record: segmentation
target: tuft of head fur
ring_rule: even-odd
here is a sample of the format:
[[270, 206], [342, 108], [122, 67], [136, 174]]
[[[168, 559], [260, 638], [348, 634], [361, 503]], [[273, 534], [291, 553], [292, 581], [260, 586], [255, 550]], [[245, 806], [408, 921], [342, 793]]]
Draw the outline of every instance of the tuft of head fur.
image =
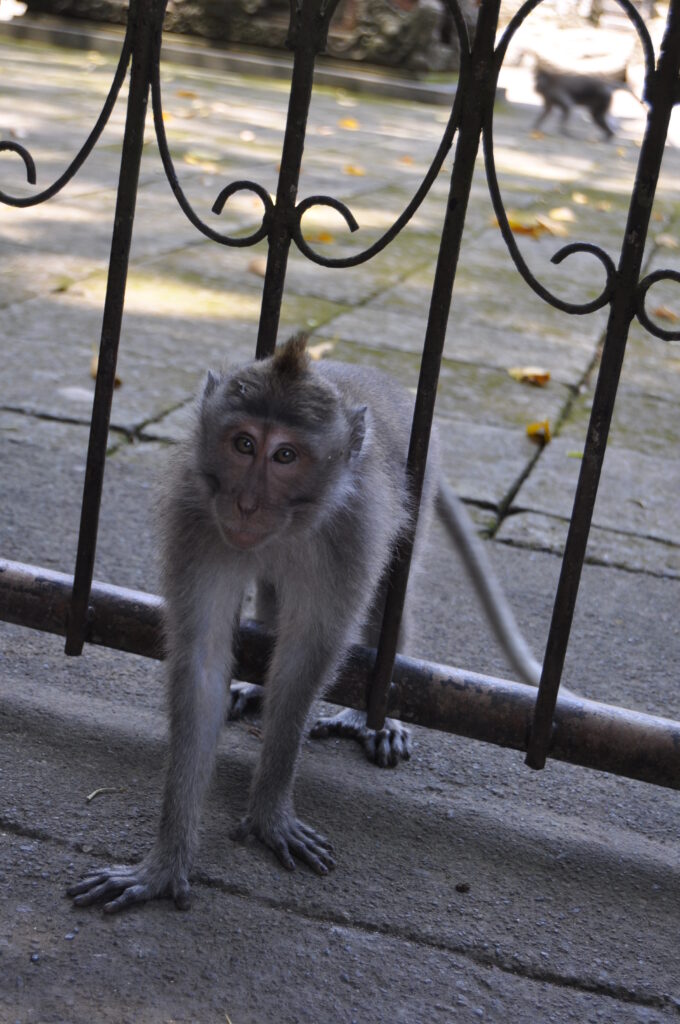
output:
[[277, 347], [272, 358], [272, 369], [279, 377], [294, 378], [301, 376], [307, 371], [310, 361], [306, 348], [308, 335], [300, 331], [281, 345]]

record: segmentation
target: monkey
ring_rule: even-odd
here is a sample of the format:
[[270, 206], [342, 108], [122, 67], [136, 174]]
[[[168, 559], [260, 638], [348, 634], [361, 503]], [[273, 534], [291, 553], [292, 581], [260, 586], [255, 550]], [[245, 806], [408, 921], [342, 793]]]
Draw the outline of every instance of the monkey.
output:
[[[295, 335], [269, 357], [221, 374], [209, 372], [198, 400], [193, 431], [175, 453], [162, 505], [161, 536], [169, 713], [169, 755], [157, 839], [139, 865], [105, 868], [68, 888], [77, 907], [102, 902], [108, 914], [153, 898], [170, 897], [181, 910], [190, 904], [189, 874], [196, 851], [200, 809], [212, 772], [220, 730], [227, 712], [239, 704], [240, 692], [230, 695], [233, 633], [239, 619], [244, 591], [252, 578], [257, 581], [256, 613], [276, 639], [263, 693], [262, 750], [251, 781], [246, 812], [231, 837], [240, 841], [256, 836], [291, 871], [299, 861], [323, 876], [335, 866], [334, 849], [325, 837], [297, 817], [293, 801], [294, 773], [301, 739], [314, 699], [331, 684], [351, 645], [359, 641], [376, 647], [381, 625], [391, 554], [416, 518], [405, 469], [413, 400], [407, 389], [375, 369], [331, 361], [311, 362], [304, 335]], [[436, 499], [513, 664], [528, 682], [537, 685], [540, 673], [481, 549], [482, 544], [456, 495], [439, 481], [437, 438], [433, 433], [414, 547], [416, 557]], [[381, 735], [369, 737], [364, 713], [349, 711], [317, 728], [353, 732], [369, 746], [378, 763], [392, 763], [410, 754], [405, 729], [388, 720]], [[408, 601], [399, 642], [402, 648], [408, 621]]]
[[538, 66], [535, 72], [535, 89], [542, 96], [543, 108], [534, 124], [534, 130], [538, 130], [554, 107], [561, 109], [560, 127], [564, 135], [568, 135], [567, 122], [573, 106], [582, 106], [587, 108], [593, 121], [603, 132], [607, 141], [613, 137], [614, 132], [607, 119], [607, 114], [610, 108], [613, 92], [617, 89], [626, 87], [624, 82], [610, 81], [596, 76], [554, 71]]

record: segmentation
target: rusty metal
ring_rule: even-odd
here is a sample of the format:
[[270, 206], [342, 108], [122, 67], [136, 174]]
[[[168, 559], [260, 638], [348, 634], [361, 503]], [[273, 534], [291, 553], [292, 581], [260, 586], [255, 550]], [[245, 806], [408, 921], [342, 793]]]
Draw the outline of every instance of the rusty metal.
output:
[[[158, 658], [162, 653], [162, 602], [155, 596], [92, 582], [102, 482], [148, 95], [152, 97], [154, 126], [166, 176], [179, 205], [196, 229], [220, 245], [243, 247], [267, 238], [268, 253], [256, 350], [258, 358], [272, 352], [278, 329], [290, 244], [311, 261], [328, 268], [356, 267], [379, 253], [403, 230], [430, 190], [456, 140], [455, 153], [428, 318], [408, 459], [408, 477], [415, 500], [421, 495], [444, 337], [451, 308], [455, 309], [455, 277], [475, 161], [481, 141], [491, 202], [510, 256], [525, 282], [542, 300], [573, 316], [610, 306], [609, 322], [538, 695], [530, 688], [394, 655], [412, 551], [412, 536], [403, 539], [393, 562], [383, 633], [377, 653], [355, 648], [331, 696], [340, 702], [368, 708], [370, 725], [380, 729], [386, 714], [527, 752], [527, 764], [542, 768], [547, 756], [680, 789], [680, 724], [557, 695], [628, 330], [634, 317], [659, 340], [678, 340], [680, 331], [663, 329], [649, 318], [645, 305], [649, 289], [662, 280], [680, 282], [680, 272], [660, 269], [640, 280], [644, 243], [671, 110], [680, 79], [680, 0], [672, 0], [658, 64], [645, 23], [630, 0], [616, 0], [638, 33], [646, 66], [645, 94], [650, 110], [618, 265], [602, 248], [583, 240], [560, 248], [551, 259], [558, 264], [576, 252], [591, 254], [605, 277], [599, 296], [584, 303], [567, 302], [550, 292], [526, 266], [509, 225], [495, 171], [493, 147], [493, 102], [499, 70], [515, 32], [542, 0], [527, 0], [495, 43], [500, 0], [482, 0], [473, 45], [456, 0], [445, 0], [459, 41], [461, 68], [458, 90], [435, 157], [410, 202], [379, 239], [353, 256], [330, 258], [316, 252], [302, 235], [302, 215], [319, 204], [337, 209], [353, 233], [360, 227], [348, 206], [329, 194], [297, 197], [316, 58], [323, 48], [336, 0], [290, 0], [289, 45], [295, 56], [276, 199], [259, 183], [245, 179], [226, 184], [213, 203], [213, 214], [221, 216], [235, 192], [247, 189], [259, 197], [263, 206], [262, 224], [249, 236], [234, 237], [202, 221], [182, 190], [165, 134], [160, 74], [164, 0], [131, 0], [128, 25], [113, 83], [92, 132], [65, 172], [43, 191], [19, 198], [0, 191], [0, 202], [24, 208], [48, 200], [72, 178], [92, 150], [110, 114], [131, 61], [132, 67], [76, 564], [73, 577], [15, 563], [0, 562], [0, 619], [67, 636], [66, 653], [78, 654], [84, 641]], [[262, 681], [269, 651], [267, 638], [254, 626], [243, 626], [238, 637], [238, 671], [241, 678]], [[21, 143], [0, 140], [0, 150], [13, 152], [23, 161], [29, 183], [36, 183], [37, 169], [30, 151]]]
[[[417, 724], [521, 751], [526, 751], [536, 694], [532, 687], [400, 655], [395, 661], [387, 708], [389, 714], [411, 724]], [[562, 696], [557, 706], [548, 750], [552, 758], [680, 790], [680, 723], [569, 696]], [[86, 638], [89, 643], [157, 659], [163, 656], [162, 624], [163, 602], [158, 596], [93, 581]], [[72, 576], [20, 563], [0, 560], [0, 619], [59, 635], [66, 634]], [[264, 683], [273, 641], [255, 623], [242, 623], [235, 645], [235, 674], [244, 681]], [[355, 647], [327, 699], [356, 709], [366, 707], [365, 680], [371, 671], [375, 654], [370, 648]]]

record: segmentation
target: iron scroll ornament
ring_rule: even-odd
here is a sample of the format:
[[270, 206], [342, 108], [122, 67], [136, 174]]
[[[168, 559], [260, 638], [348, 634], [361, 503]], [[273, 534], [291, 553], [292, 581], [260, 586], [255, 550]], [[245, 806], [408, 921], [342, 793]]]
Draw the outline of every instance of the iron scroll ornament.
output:
[[[552, 264], [559, 264], [570, 255], [577, 253], [589, 253], [597, 258], [604, 268], [606, 277], [604, 286], [599, 296], [587, 303], [574, 303], [565, 301], [552, 293], [533, 275], [523, 258], [516, 242], [505, 211], [496, 172], [493, 148], [493, 106], [490, 106], [482, 140], [488, 186], [495, 214], [508, 251], [522, 277], [537, 295], [551, 305], [566, 313], [581, 315], [593, 312], [608, 304], [612, 295], [616, 271], [614, 261], [600, 246], [585, 242], [574, 242], [563, 247], [551, 257]], [[639, 13], [629, 0], [615, 0], [632, 21], [642, 45], [645, 65], [645, 84], [644, 95], [650, 95], [649, 85], [655, 72], [655, 55], [650, 35]], [[496, 82], [509, 45], [514, 35], [532, 11], [538, 7], [542, 0], [527, 0], [510, 21], [495, 51], [495, 78]]]
[[[50, 199], [62, 189], [76, 174], [89, 156], [100, 137], [108, 121], [126, 76], [132, 50], [132, 42], [134, 31], [134, 25], [132, 17], [128, 24], [115, 74], [110, 89], [98, 118], [90, 134], [81, 148], [64, 172], [48, 187], [41, 192], [28, 196], [13, 196], [0, 189], [0, 202], [15, 207], [25, 208], [37, 205]], [[19, 143], [0, 140], [0, 151], [14, 151], [23, 159], [29, 184], [37, 184], [37, 171], [35, 162], [28, 149]]]
[[[314, 206], [327, 206], [339, 212], [353, 233], [359, 229], [356, 219], [345, 203], [330, 196], [313, 195], [296, 204], [291, 213], [289, 232], [299, 251], [311, 261], [321, 266], [340, 268], [356, 266], [369, 260], [385, 248], [408, 223], [428, 193], [452, 146], [459, 124], [466, 88], [471, 87], [470, 43], [466, 24], [456, 0], [445, 0], [459, 37], [461, 60], [460, 83], [442, 139], [430, 166], [409, 204], [380, 238], [361, 252], [342, 258], [326, 257], [315, 251], [302, 236], [302, 216]], [[504, 207], [496, 171], [493, 150], [493, 103], [489, 103], [482, 141], [488, 186], [495, 214], [508, 251], [522, 277], [537, 295], [553, 306], [569, 314], [587, 314], [605, 306], [610, 300], [616, 272], [614, 261], [600, 246], [586, 242], [575, 242], [563, 247], [551, 257], [551, 262], [558, 264], [573, 253], [590, 253], [602, 264], [605, 274], [605, 284], [599, 296], [585, 303], [568, 302], [551, 293], [530, 271], [517, 245]], [[254, 181], [241, 180], [230, 183], [221, 190], [211, 208], [216, 215], [221, 214], [230, 197], [242, 190], [252, 191], [264, 204], [261, 225], [248, 236], [235, 237], [218, 231], [203, 221], [192, 207], [181, 186], [174, 166], [164, 127], [160, 74], [162, 24], [157, 34], [151, 84], [154, 125], [164, 170], [180, 207], [193, 225], [207, 237], [220, 244], [237, 247], [254, 245], [270, 234], [275, 204], [266, 188]], [[0, 189], [0, 202], [17, 207], [30, 207], [48, 200], [62, 189], [76, 174], [94, 148], [108, 121], [126, 76], [132, 50], [134, 31], [133, 4], [119, 60], [110, 89], [98, 118], [88, 138], [64, 172], [46, 189], [31, 196], [14, 196]], [[336, 6], [333, 0], [320, 2], [311, 35], [301, 30], [302, 3], [292, 0], [289, 42], [292, 48], [312, 45], [317, 52], [324, 47], [328, 24]], [[646, 314], [645, 303], [648, 288], [663, 279], [680, 283], [680, 274], [671, 270], [661, 270], [649, 275], [638, 284], [635, 304], [638, 321], [654, 336], [667, 341], [680, 340], [680, 331], [662, 329]], [[655, 68], [654, 48], [644, 21], [630, 0], [615, 0], [633, 24], [642, 45], [645, 65], [645, 96], [652, 96]], [[510, 42], [521, 25], [543, 0], [527, 0], [512, 18], [495, 50], [494, 87]], [[37, 170], [31, 153], [25, 146], [13, 141], [0, 141], [0, 151], [14, 152], [24, 161], [28, 183], [36, 184]]]
[[[326, 257], [316, 252], [303, 238], [301, 223], [304, 212], [315, 206], [327, 206], [339, 212], [352, 232], [359, 230], [359, 224], [349, 208], [341, 200], [325, 195], [310, 196], [298, 203], [293, 210], [289, 229], [291, 237], [300, 251], [311, 261], [325, 267], [342, 268], [355, 266], [367, 261], [385, 248], [407, 224], [420, 206], [438, 175], [449, 152], [459, 123], [463, 96], [457, 91], [452, 110], [440, 143], [430, 166], [411, 201], [387, 231], [369, 247], [361, 252], [345, 258]], [[160, 65], [162, 33], [158, 34], [156, 45], [151, 91], [155, 131], [166, 176], [180, 207], [193, 225], [207, 237], [223, 245], [243, 247], [253, 245], [269, 235], [274, 209], [274, 203], [269, 193], [262, 185], [250, 180], [240, 180], [229, 184], [220, 192], [212, 207], [212, 213], [221, 214], [228, 199], [237, 192], [245, 190], [255, 193], [261, 200], [264, 208], [262, 222], [256, 231], [247, 236], [235, 237], [218, 231], [206, 223], [195, 211], [181, 186], [170, 151], [164, 125]], [[467, 28], [456, 0], [444, 0], [450, 10], [460, 38], [461, 60], [461, 74], [469, 62], [470, 50]], [[299, 20], [300, 8], [293, 3], [289, 36], [293, 48], [306, 42], [295, 27]], [[335, 5], [321, 4], [320, 16], [329, 21]], [[314, 45], [318, 47], [326, 40], [317, 36]]]

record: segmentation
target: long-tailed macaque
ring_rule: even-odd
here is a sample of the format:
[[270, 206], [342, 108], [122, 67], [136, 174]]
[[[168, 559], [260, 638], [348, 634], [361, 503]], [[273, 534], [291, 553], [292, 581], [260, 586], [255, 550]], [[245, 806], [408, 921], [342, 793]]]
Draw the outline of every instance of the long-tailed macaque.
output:
[[[329, 841], [297, 818], [293, 803], [294, 764], [313, 701], [332, 681], [351, 644], [359, 641], [375, 646], [381, 623], [387, 572], [393, 547], [413, 517], [405, 471], [412, 407], [411, 395], [393, 380], [370, 368], [308, 360], [304, 336], [295, 336], [270, 357], [221, 376], [209, 374], [199, 401], [193, 434], [176, 455], [164, 505], [163, 534], [170, 731], [169, 758], [158, 837], [150, 852], [137, 866], [108, 868], [69, 888], [79, 907], [103, 900], [108, 913], [156, 897], [172, 897], [179, 908], [188, 907], [190, 870], [196, 847], [200, 807], [211, 775], [218, 738], [228, 708], [233, 634], [247, 583], [257, 581], [257, 615], [277, 638], [265, 685], [262, 751], [252, 780], [247, 811], [233, 837], [255, 836], [274, 851], [285, 868], [294, 869], [296, 858], [322, 875], [335, 865]], [[439, 486], [440, 507], [515, 668], [531, 683], [537, 684], [539, 671], [486, 562], [481, 544], [460, 504], [448, 488]], [[380, 737], [368, 737], [364, 716], [348, 710], [318, 728], [355, 731], [381, 764], [408, 757], [407, 733], [398, 723], [388, 722]], [[424, 491], [418, 534], [432, 513], [438, 475], [435, 436]], [[242, 700], [238, 691], [231, 709]]]
[[626, 88], [625, 82], [615, 82], [597, 76], [554, 71], [539, 66], [535, 72], [535, 89], [542, 96], [543, 108], [534, 124], [534, 130], [539, 130], [554, 106], [561, 110], [560, 129], [566, 136], [569, 116], [574, 106], [583, 106], [588, 110], [592, 119], [601, 129], [608, 140], [615, 134], [607, 119], [607, 114], [611, 106], [612, 94], [617, 88]]

